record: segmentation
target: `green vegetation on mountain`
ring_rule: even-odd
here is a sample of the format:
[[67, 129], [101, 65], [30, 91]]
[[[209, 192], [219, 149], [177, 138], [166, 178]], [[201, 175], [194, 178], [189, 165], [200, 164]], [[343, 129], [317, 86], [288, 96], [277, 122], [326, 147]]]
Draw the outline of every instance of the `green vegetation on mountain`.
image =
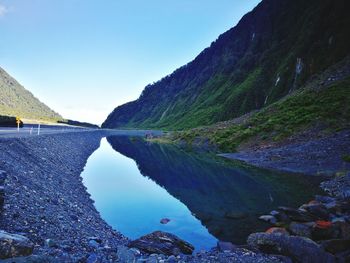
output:
[[[146, 87], [138, 100], [117, 107], [108, 117], [101, 127], [108, 128], [158, 128], [172, 130], [181, 130], [233, 119], [254, 110], [259, 110], [298, 90], [313, 76], [322, 72], [343, 59], [349, 54], [350, 43], [349, 18], [350, 2], [346, 0], [308, 0], [263, 0], [254, 10], [243, 17], [237, 26], [224, 33], [194, 60], [163, 79]], [[319, 106], [317, 105], [291, 111], [291, 116], [276, 116], [264, 129], [269, 129], [278, 125], [282, 127], [286, 120], [292, 120], [286, 132], [290, 132], [295, 123], [305, 123], [313, 116], [306, 112]], [[239, 136], [244, 137], [255, 131], [241, 130]], [[257, 114], [255, 122], [264, 122], [258, 118], [263, 116]], [[303, 101], [297, 102], [297, 96], [294, 103], [304, 103]]]
[[258, 142], [261, 144], [280, 141], [292, 135], [315, 128], [319, 131], [337, 131], [350, 128], [350, 76], [343, 80], [337, 81], [329, 86], [320, 88], [307, 88], [295, 93], [290, 96], [271, 105], [258, 112], [254, 113], [246, 118], [241, 120], [221, 123], [211, 126], [198, 128], [172, 134], [170, 141], [184, 141], [189, 145], [207, 143], [218, 146], [221, 151], [229, 152], [236, 151], [240, 145], [250, 141]]
[[0, 67], [0, 115], [6, 116], [19, 117], [25, 119], [51, 121], [53, 122], [64, 119], [60, 115], [52, 110], [47, 106], [36, 98], [31, 93], [18, 83], [18, 82], [2, 69]]

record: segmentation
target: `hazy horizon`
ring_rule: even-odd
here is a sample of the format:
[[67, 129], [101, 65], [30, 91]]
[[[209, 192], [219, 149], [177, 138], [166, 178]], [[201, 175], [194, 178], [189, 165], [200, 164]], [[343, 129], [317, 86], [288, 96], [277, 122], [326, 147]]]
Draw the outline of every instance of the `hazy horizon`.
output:
[[236, 25], [240, 18], [258, 4], [260, 0], [236, 1], [222, 0], [219, 4], [208, 1], [189, 1], [183, 0], [165, 4], [159, 0], [119, 2], [110, 0], [101, 2], [77, 0], [50, 1], [38, 0], [0, 0], [1, 67], [43, 102], [66, 118], [100, 124], [115, 107], [137, 98], [145, 86], [162, 78], [193, 59], [221, 34]]

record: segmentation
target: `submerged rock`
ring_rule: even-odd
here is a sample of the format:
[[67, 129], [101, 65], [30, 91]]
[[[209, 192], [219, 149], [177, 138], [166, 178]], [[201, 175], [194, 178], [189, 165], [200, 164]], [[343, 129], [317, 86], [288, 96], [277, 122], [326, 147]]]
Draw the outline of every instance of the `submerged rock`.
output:
[[308, 222], [317, 220], [317, 217], [316, 217], [309, 213], [305, 211], [295, 209], [287, 207], [279, 207], [278, 210], [282, 212], [287, 215], [287, 216], [291, 221], [304, 222]]
[[267, 253], [283, 255], [292, 258], [296, 262], [323, 263], [328, 263], [335, 262], [335, 258], [330, 254], [324, 251], [318, 244], [311, 240], [307, 238], [300, 237], [294, 236], [290, 236], [281, 234], [255, 233], [249, 236], [247, 241], [250, 246], [263, 252]]
[[170, 222], [171, 220], [168, 218], [164, 218], [160, 220], [161, 225], [162, 224], [166, 224]]
[[277, 221], [275, 217], [271, 215], [263, 215], [259, 217], [260, 220], [265, 221], [272, 224], [275, 224]]
[[328, 220], [329, 218], [329, 213], [326, 208], [323, 204], [313, 204], [314, 203], [310, 204], [304, 205], [301, 207], [306, 210], [308, 212], [313, 216], [317, 218], [317, 219]]
[[135, 262], [136, 260], [136, 258], [132, 250], [131, 250], [124, 246], [118, 246], [117, 251], [117, 256], [119, 261], [122, 262]]
[[150, 234], [144, 236], [129, 243], [129, 247], [133, 247], [137, 248], [146, 253], [153, 253], [169, 255], [174, 255], [182, 253], [185, 254], [192, 254], [194, 247], [187, 242], [182, 240], [176, 236], [172, 234], [159, 231], [157, 231]]
[[218, 249], [223, 252], [228, 251], [232, 251], [237, 248], [237, 247], [230, 242], [228, 242], [218, 241], [217, 246]]
[[14, 257], [23, 256], [27, 256], [31, 254], [32, 254], [34, 246], [32, 242], [27, 238], [23, 236], [15, 234], [11, 234], [4, 231], [0, 231], [0, 259], [4, 259]]

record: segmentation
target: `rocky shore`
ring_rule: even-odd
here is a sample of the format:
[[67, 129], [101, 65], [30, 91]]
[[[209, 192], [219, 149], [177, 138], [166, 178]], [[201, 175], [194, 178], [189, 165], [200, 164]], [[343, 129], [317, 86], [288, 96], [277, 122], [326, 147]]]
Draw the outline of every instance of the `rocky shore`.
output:
[[[103, 132], [76, 132], [62, 134], [33, 137], [0, 140], [0, 168], [3, 181], [4, 202], [1, 213], [0, 222], [0, 229], [9, 233], [22, 236], [28, 239], [26, 246], [32, 247], [19, 253], [14, 249], [8, 249], [8, 252], [4, 251], [6, 247], [5, 243], [2, 244], [0, 251], [1, 258], [23, 255], [24, 256], [32, 254], [31, 258], [43, 262], [48, 262], [54, 260], [58, 262], [82, 262], [96, 258], [100, 258], [105, 261], [116, 260], [116, 255], [115, 251], [118, 245], [124, 244], [129, 240], [114, 230], [102, 220], [83, 184], [80, 175], [88, 158], [99, 146]], [[0, 232], [0, 239], [4, 241], [6, 233]], [[23, 237], [21, 243], [26, 243]], [[9, 262], [16, 262], [19, 260], [12, 260]]]
[[348, 130], [329, 135], [317, 139], [317, 133], [311, 132], [299, 135], [297, 138], [290, 138], [291, 141], [287, 141], [282, 145], [252, 149], [245, 151], [234, 153], [227, 153], [219, 155], [231, 159], [239, 160], [258, 167], [308, 175], [323, 175], [330, 176], [343, 171], [350, 171], [350, 162], [343, 159], [350, 155], [350, 131]]
[[267, 215], [262, 215], [261, 219], [270, 222], [272, 227], [264, 233], [253, 233], [248, 237], [247, 245], [240, 246], [220, 241], [217, 247], [209, 251], [202, 251], [192, 254], [193, 248], [190, 244], [170, 234], [159, 232], [152, 233], [132, 242], [102, 220], [83, 184], [80, 175], [89, 156], [98, 148], [101, 138], [107, 135], [107, 131], [91, 131], [23, 138], [0, 139], [0, 204], [1, 208], [0, 221], [0, 261], [5, 262], [167, 262], [348, 262], [350, 255], [349, 241], [350, 237], [350, 175], [343, 175], [322, 183], [322, 187], [329, 196], [316, 196], [314, 200], [297, 208], [281, 207]]
[[[316, 263], [350, 262], [350, 173], [323, 182], [320, 187], [324, 190], [325, 195], [316, 195], [315, 198], [297, 208], [287, 207], [280, 207], [266, 215], [260, 216], [260, 219], [269, 223], [271, 227], [260, 233], [252, 233], [247, 239], [247, 245], [237, 246], [228, 242], [219, 242], [217, 247], [209, 251], [204, 251], [188, 256], [182, 255], [177, 257], [171, 256], [167, 258], [163, 255], [159, 255], [153, 254], [154, 262], [192, 262], [304, 262]], [[148, 237], [144, 237], [139, 240], [131, 243], [139, 249], [147, 251], [147, 245], [154, 245], [154, 237], [150, 242]], [[143, 257], [139, 254], [134, 254], [135, 247], [124, 251], [123, 256], [127, 255], [126, 262], [131, 262]], [[153, 249], [160, 245], [157, 244], [148, 248], [148, 252], [157, 252]], [[168, 259], [173, 257], [174, 261]]]

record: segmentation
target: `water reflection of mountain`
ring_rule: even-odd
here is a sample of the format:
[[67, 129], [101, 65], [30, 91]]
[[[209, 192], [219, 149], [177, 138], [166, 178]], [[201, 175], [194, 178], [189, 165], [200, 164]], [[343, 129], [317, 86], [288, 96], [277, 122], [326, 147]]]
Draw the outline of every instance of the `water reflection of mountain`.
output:
[[229, 164], [220, 159], [210, 157], [204, 154], [190, 153], [169, 145], [150, 144], [139, 139], [116, 136], [106, 138], [113, 148], [120, 153], [135, 160], [142, 175], [147, 176], [166, 189], [170, 194], [184, 203], [197, 218], [206, 226], [210, 233], [220, 240], [229, 241], [237, 244], [245, 242], [247, 235], [251, 232], [264, 229], [267, 225], [257, 220], [258, 216], [271, 210], [280, 205], [296, 206], [306, 200], [315, 193], [315, 182], [310, 184], [310, 178], [293, 175], [285, 175]]

